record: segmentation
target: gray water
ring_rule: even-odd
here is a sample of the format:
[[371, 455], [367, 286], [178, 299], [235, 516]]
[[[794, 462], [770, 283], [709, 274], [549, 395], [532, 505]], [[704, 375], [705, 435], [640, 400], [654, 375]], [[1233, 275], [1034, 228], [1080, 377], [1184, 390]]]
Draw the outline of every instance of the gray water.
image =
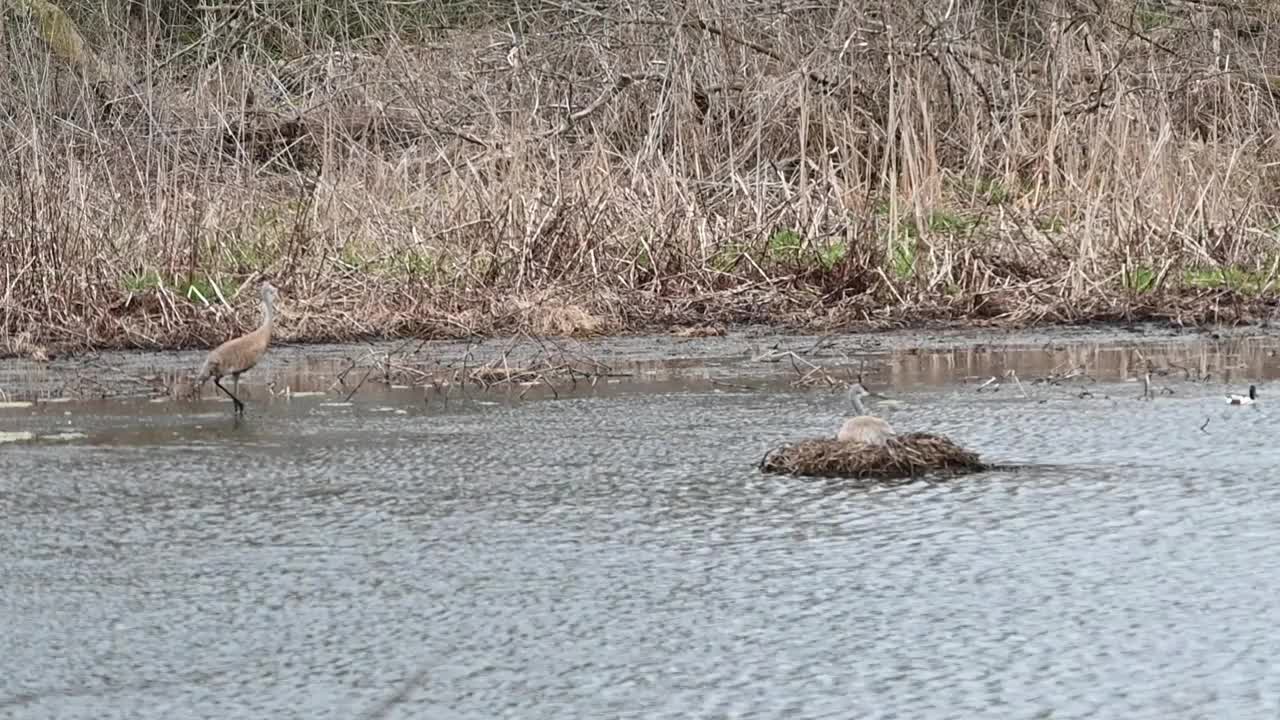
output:
[[0, 447], [0, 716], [20, 718], [355, 718], [412, 684], [386, 717], [452, 718], [1275, 718], [1280, 711], [1280, 493], [1272, 385], [1260, 382], [1260, 406], [1228, 407], [1221, 386], [1159, 380], [1176, 392], [1141, 402], [1139, 385], [1112, 380], [1067, 386], [1005, 384], [995, 393], [959, 381], [892, 392], [906, 406], [879, 409], [897, 428], [941, 431], [993, 461], [1033, 463], [1034, 468], [870, 491], [843, 483], [761, 475], [752, 465], [776, 442], [832, 433], [844, 411], [837, 393], [778, 384], [755, 392], [673, 382], [522, 401], [498, 392], [427, 404], [420, 392], [386, 393], [331, 407], [332, 396], [269, 400], [259, 389], [242, 424], [231, 423], [228, 403], [70, 402], [0, 412], [0, 430], [74, 431], [85, 436]]

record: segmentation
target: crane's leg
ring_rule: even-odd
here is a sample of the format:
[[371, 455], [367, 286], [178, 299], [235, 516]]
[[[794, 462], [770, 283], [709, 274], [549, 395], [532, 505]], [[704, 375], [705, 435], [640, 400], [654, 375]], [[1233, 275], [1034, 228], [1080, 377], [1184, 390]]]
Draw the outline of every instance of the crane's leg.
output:
[[194, 378], [187, 399], [191, 400], [195, 400], [199, 398], [202, 388], [209, 378], [209, 376], [197, 374]]
[[215, 385], [232, 399], [234, 404], [236, 414], [243, 414], [243, 404], [235, 394], [225, 388], [220, 382], [220, 378], [214, 378]]

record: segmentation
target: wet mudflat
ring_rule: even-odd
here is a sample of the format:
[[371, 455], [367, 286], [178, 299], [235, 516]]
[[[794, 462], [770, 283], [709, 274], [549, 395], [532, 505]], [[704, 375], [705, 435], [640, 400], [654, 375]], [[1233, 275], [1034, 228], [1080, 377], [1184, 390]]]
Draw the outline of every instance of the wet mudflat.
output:
[[[1280, 490], [1276, 478], [1275, 343], [1266, 339], [1227, 346], [1203, 342], [1144, 348], [1088, 345], [1017, 351], [954, 348], [849, 361], [896, 401], [874, 407], [897, 427], [945, 433], [991, 460], [1037, 464], [1033, 469], [871, 491], [834, 482], [763, 476], [752, 465], [773, 443], [833, 432], [845, 410], [839, 393], [820, 384], [796, 386], [796, 371], [769, 363], [692, 365], [551, 392], [511, 388], [440, 395], [420, 389], [363, 388], [345, 405], [339, 392], [284, 398], [252, 385], [248, 418], [235, 425], [228, 403], [118, 399], [0, 408], [0, 431], [28, 430], [36, 439], [0, 446], [0, 715], [27, 718], [352, 718], [419, 680], [387, 716], [447, 718], [686, 717], [1194, 717], [1271, 718], [1280, 712], [1280, 577]], [[280, 362], [258, 379], [289, 378], [291, 387], [326, 385], [327, 365], [301, 369]], [[1222, 393], [1243, 390], [1252, 378], [1263, 398], [1255, 407], [1228, 407]], [[1135, 375], [1155, 359], [1154, 400], [1143, 401]]]

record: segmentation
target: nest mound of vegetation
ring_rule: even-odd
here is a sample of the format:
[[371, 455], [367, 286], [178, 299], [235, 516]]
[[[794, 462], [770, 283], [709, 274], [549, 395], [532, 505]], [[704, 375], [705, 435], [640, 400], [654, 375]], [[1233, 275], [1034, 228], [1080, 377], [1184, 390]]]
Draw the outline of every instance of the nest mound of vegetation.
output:
[[899, 435], [882, 444], [869, 444], [831, 439], [813, 439], [794, 444], [785, 444], [769, 452], [759, 465], [764, 472], [805, 476], [889, 480], [915, 478], [927, 474], [941, 474], [955, 476], [987, 470], [990, 466], [982, 462], [977, 454], [961, 447], [945, 436], [919, 432]]

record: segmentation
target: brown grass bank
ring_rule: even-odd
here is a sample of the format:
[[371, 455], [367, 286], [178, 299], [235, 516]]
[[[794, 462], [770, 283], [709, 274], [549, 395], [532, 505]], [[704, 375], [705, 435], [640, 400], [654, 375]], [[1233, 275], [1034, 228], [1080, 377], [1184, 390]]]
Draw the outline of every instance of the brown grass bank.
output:
[[1271, 2], [984, 0], [877, 2], [705, 0], [611, 4], [547, 1], [518, 4], [292, 0], [222, 5], [111, 1], [62, 5], [78, 23], [101, 71], [70, 65], [33, 34], [31, 17], [7, 13], [0, 80], [0, 234], [0, 351], [206, 345], [255, 322], [253, 293], [236, 292], [261, 277], [272, 277], [286, 300], [285, 338], [322, 341], [374, 336], [621, 332], [679, 325], [750, 322], [829, 330], [944, 320], [1017, 324], [1159, 317], [1187, 323], [1262, 320], [1271, 312], [1280, 257], [1280, 114], [1280, 50], [1273, 32], [1280, 13]]

